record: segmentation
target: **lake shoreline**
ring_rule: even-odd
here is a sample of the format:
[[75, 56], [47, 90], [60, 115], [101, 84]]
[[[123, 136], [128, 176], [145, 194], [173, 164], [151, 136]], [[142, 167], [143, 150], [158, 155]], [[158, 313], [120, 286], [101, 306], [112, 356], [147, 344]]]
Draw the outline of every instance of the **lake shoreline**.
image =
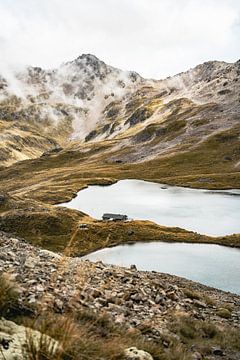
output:
[[127, 214], [130, 219], [138, 221], [151, 221], [159, 225], [170, 227], [176, 227], [208, 236], [217, 237], [233, 236], [240, 233], [240, 229], [237, 214], [239, 210], [239, 203], [237, 198], [240, 194], [239, 189], [216, 190], [200, 189], [195, 189], [179, 186], [173, 186], [160, 183], [148, 182], [143, 180], [129, 179], [114, 182], [101, 184], [100, 185], [92, 184], [76, 193], [71, 200], [57, 205], [82, 211], [99, 221], [103, 213]]
[[[185, 185], [183, 184], [179, 185], [178, 183], [172, 182], [162, 182], [161, 179], [151, 179], [139, 177], [140, 178], [128, 177], [124, 177], [122, 178], [120, 177], [116, 179], [109, 179], [111, 178], [103, 179], [99, 179], [93, 182], [88, 183], [83, 186], [71, 195], [71, 197], [67, 197], [60, 200], [55, 200], [57, 201], [52, 204], [55, 205], [60, 205], [64, 202], [65, 203], [67, 203], [76, 198], [78, 194], [79, 193], [84, 190], [92, 186], [108, 187], [117, 183], [120, 181], [127, 180], [137, 180], [142, 181], [149, 182], [165, 186], [174, 186], [187, 189], [198, 190], [219, 191], [236, 190], [240, 191], [240, 187], [238, 187], [234, 188], [230, 186], [220, 187], [211, 187], [207, 186], [199, 187], [196, 185], [190, 185], [192, 184]], [[240, 196], [237, 194], [232, 194], [238, 196]]]
[[[203, 235], [172, 226], [162, 226], [150, 221], [133, 221], [126, 223], [107, 222], [99, 221], [87, 215], [81, 211], [46, 203], [46, 201], [20, 197], [16, 195], [6, 194], [0, 204], [0, 230], [7, 232], [25, 239], [35, 245], [39, 245], [48, 250], [60, 252], [70, 252], [72, 256], [82, 256], [103, 248], [128, 243], [147, 241], [145, 242], [155, 241], [193, 243], [208, 243], [221, 245], [235, 248], [240, 248], [240, 234], [214, 237]], [[89, 226], [87, 231], [80, 230], [78, 225], [85, 223]], [[118, 182], [105, 179], [104, 186]], [[90, 184], [96, 184], [99, 182], [95, 181]], [[48, 193], [48, 197], [53, 195]]]
[[179, 276], [212, 287], [240, 295], [240, 283], [238, 274], [240, 274], [240, 249], [226, 248], [220, 245], [212, 244], [188, 243], [166, 242], [154, 241], [156, 242], [142, 242], [119, 245], [115, 247], [110, 247], [98, 250], [83, 257], [82, 260], [89, 260], [95, 262], [101, 261], [106, 264], [128, 268], [134, 264], [139, 271], [154, 271], [162, 273], [167, 273], [175, 276]]

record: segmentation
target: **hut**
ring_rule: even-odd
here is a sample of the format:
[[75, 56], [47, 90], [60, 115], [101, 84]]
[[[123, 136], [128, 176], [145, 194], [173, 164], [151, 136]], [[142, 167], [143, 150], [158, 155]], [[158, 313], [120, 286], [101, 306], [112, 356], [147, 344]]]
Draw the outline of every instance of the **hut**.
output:
[[105, 213], [104, 215], [103, 213], [102, 219], [105, 221], [124, 221], [128, 220], [128, 216], [126, 215], [119, 214]]

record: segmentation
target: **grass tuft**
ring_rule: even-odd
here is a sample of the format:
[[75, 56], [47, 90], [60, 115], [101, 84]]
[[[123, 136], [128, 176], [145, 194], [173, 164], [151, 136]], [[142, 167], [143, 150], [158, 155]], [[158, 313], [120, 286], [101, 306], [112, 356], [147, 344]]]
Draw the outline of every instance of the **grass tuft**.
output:
[[18, 304], [18, 292], [16, 287], [14, 283], [12, 282], [7, 274], [3, 274], [1, 275], [0, 276], [0, 316], [5, 316], [5, 317], [9, 315], [17, 308]]

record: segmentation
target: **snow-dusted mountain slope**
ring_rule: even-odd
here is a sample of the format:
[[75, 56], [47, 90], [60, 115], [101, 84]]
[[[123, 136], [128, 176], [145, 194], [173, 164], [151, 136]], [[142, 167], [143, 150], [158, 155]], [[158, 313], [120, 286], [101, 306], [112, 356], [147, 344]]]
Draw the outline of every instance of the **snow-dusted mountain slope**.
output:
[[107, 65], [94, 56], [88, 54], [79, 56], [76, 60], [61, 65], [58, 69], [48, 70], [32, 67], [13, 73], [0, 74], [0, 160], [2, 165], [8, 165], [16, 161], [40, 156], [43, 152], [51, 150], [56, 151], [74, 141], [81, 142], [94, 142], [109, 139], [119, 139], [118, 147], [122, 149], [132, 145], [132, 153], [122, 157], [131, 161], [140, 161], [175, 151], [176, 147], [184, 149], [194, 146], [213, 134], [239, 125], [240, 103], [240, 61], [233, 64], [215, 61], [202, 64], [184, 73], [162, 80], [146, 80], [133, 71], [123, 71]]

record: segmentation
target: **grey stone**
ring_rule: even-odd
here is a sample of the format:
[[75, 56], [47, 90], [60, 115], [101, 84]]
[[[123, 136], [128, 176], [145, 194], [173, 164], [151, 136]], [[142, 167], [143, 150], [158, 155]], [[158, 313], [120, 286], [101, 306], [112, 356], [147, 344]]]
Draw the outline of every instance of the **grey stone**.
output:
[[194, 300], [193, 303], [196, 307], [201, 308], [205, 308], [208, 306], [203, 302], [198, 300]]
[[2, 194], [0, 194], [0, 205], [4, 203], [6, 200], [6, 196]]
[[213, 347], [212, 350], [212, 354], [218, 356], [224, 356], [224, 354], [223, 350], [219, 347]]
[[191, 357], [192, 359], [193, 360], [202, 360], [202, 355], [198, 352], [194, 352]]
[[124, 353], [125, 355], [126, 360], [153, 360], [153, 358], [148, 352], [141, 350], [140, 350], [135, 347], [130, 347], [132, 348], [125, 349]]

